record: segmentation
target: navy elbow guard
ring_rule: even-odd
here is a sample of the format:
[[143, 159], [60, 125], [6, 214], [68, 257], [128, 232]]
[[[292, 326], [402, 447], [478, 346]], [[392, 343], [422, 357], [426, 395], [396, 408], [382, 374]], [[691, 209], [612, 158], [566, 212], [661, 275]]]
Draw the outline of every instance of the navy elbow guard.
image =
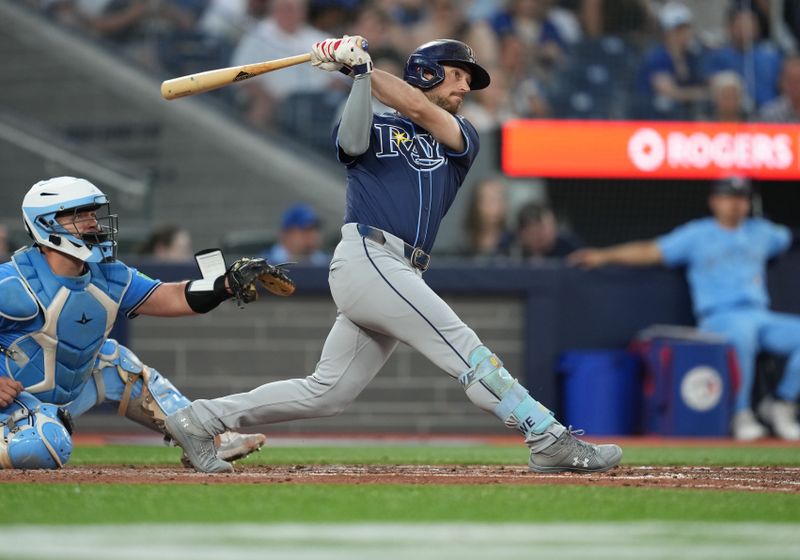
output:
[[224, 301], [232, 297], [225, 287], [225, 274], [215, 279], [212, 290], [192, 288], [198, 281], [193, 281], [186, 284], [185, 293], [186, 300], [190, 308], [197, 313], [203, 314], [212, 310]]

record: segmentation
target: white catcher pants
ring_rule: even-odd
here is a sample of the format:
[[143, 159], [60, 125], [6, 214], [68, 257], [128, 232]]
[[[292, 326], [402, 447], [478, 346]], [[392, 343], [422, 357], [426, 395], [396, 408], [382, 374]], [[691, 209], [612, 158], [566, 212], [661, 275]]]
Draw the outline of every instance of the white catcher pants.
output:
[[[330, 265], [329, 282], [333, 298], [338, 308], [337, 318], [325, 342], [320, 360], [312, 374], [306, 377], [268, 383], [247, 392], [209, 400], [196, 400], [191, 407], [207, 430], [212, 433], [270, 423], [335, 415], [344, 410], [361, 392], [375, 376], [401, 341], [419, 351], [455, 379], [470, 368], [468, 360], [470, 352], [482, 344], [478, 337], [424, 281], [421, 273], [402, 257], [403, 241], [387, 232], [385, 246], [358, 234], [356, 224], [350, 223], [342, 227], [342, 239], [335, 251]], [[471, 391], [467, 394], [474, 403], [488, 412], [493, 411], [499, 400], [487, 390]]]

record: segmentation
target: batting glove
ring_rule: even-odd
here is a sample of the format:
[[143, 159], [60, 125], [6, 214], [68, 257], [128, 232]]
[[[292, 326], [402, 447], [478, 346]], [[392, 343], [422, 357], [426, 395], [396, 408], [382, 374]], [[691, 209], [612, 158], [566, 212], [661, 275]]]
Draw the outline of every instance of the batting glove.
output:
[[327, 71], [341, 71], [344, 65], [336, 61], [334, 53], [337, 44], [341, 42], [341, 39], [328, 39], [313, 44], [311, 51], [311, 64], [319, 69]]
[[339, 44], [334, 45], [333, 53], [336, 61], [341, 63], [346, 67], [351, 69], [350, 75], [357, 76], [371, 73], [373, 69], [372, 61], [370, 56], [367, 52], [368, 44], [364, 38], [359, 36], [344, 36]]

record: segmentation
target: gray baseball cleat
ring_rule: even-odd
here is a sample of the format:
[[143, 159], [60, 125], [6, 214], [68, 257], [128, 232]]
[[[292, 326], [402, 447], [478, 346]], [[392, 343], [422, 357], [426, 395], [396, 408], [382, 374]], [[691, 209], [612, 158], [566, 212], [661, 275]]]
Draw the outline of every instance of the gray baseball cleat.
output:
[[[259, 451], [266, 441], [266, 436], [259, 433], [247, 434], [231, 431], [227, 431], [214, 437], [214, 441], [216, 448], [216, 454], [218, 458], [224, 461], [231, 462], [241, 459], [257, 451]], [[188, 468], [195, 468], [184, 451], [181, 458], [181, 463]]]
[[166, 417], [165, 426], [167, 431], [174, 441], [180, 446], [191, 463], [198, 472], [219, 473], [233, 472], [233, 466], [229, 463], [218, 458], [213, 436], [205, 430], [191, 409], [190, 405]]
[[568, 472], [594, 473], [607, 471], [618, 465], [622, 457], [622, 449], [615, 444], [596, 445], [588, 443], [577, 438], [576, 434], [581, 435], [583, 430], [573, 431], [570, 426], [562, 432], [553, 443], [543, 449], [532, 450], [528, 465], [530, 471], [545, 473]]

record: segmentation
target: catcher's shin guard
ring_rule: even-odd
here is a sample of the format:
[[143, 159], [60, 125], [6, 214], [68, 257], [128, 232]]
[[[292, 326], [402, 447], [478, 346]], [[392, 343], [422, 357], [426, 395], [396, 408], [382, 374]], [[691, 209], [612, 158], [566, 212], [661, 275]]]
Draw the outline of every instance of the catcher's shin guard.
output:
[[498, 357], [485, 346], [479, 346], [470, 353], [469, 360], [471, 368], [459, 376], [459, 380], [468, 396], [479, 407], [492, 413], [508, 426], [518, 430], [528, 437], [532, 434], [541, 434], [556, 421], [552, 412], [530, 396], [527, 390], [518, 383], [503, 366]]
[[[171, 382], [154, 369], [144, 365], [132, 351], [113, 340], [109, 339], [100, 351], [95, 369], [102, 373], [103, 385], [109, 399], [119, 401], [118, 414], [126, 417], [146, 427], [165, 434], [164, 423], [166, 416], [190, 404], [189, 400], [178, 391]], [[102, 396], [98, 395], [98, 400], [102, 400]]]
[[58, 469], [68, 462], [72, 450], [71, 423], [67, 412], [54, 405], [45, 404], [28, 394], [21, 394], [8, 409], [3, 420], [0, 420], [0, 469]]

